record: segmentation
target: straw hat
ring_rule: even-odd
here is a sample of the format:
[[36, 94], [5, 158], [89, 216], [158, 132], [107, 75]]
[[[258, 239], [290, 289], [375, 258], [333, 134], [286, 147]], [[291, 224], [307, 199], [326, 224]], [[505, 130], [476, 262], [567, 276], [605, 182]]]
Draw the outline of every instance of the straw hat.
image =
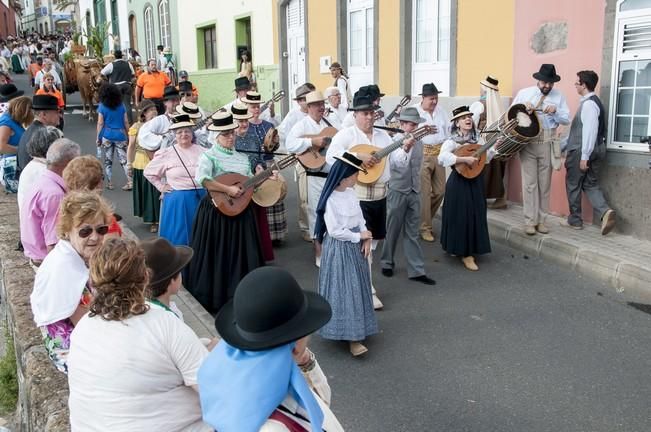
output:
[[191, 128], [195, 126], [195, 124], [191, 118], [188, 114], [178, 114], [171, 117], [172, 124], [169, 128], [169, 130], [174, 130], [188, 127]]
[[244, 102], [236, 101], [231, 107], [231, 112], [234, 119], [239, 120], [248, 120], [254, 116], [248, 112], [248, 107]]
[[265, 102], [263, 101], [260, 93], [253, 91], [247, 91], [246, 96], [240, 100], [243, 101], [241, 102], [252, 104], [260, 104]]
[[197, 119], [203, 117], [197, 105], [191, 102], [184, 102], [181, 104], [177, 105], [175, 109], [176, 109], [177, 113], [182, 114], [186, 114], [192, 119]]
[[228, 112], [223, 112], [221, 111], [216, 113], [211, 117], [212, 123], [207, 126], [207, 130], [222, 132], [236, 129], [240, 126], [234, 122], [233, 115]]
[[320, 91], [312, 91], [306, 95], [306, 102], [309, 106], [310, 103], [316, 103], [325, 101], [325, 97], [323, 95]]
[[457, 119], [467, 115], [472, 115], [472, 113], [469, 108], [468, 106], [461, 106], [459, 107], [454, 109], [452, 113], [453, 114], [451, 119], [451, 123]]
[[485, 80], [480, 80], [480, 84], [486, 87], [490, 88], [494, 90], [499, 91], [498, 85], [499, 81], [495, 78], [489, 75], [490, 76], [487, 76]]

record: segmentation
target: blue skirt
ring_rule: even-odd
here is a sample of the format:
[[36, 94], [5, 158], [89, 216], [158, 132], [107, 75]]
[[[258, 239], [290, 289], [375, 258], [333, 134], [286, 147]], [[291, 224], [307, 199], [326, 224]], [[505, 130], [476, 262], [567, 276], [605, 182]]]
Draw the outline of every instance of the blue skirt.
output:
[[362, 341], [368, 336], [378, 332], [378, 326], [373, 305], [371, 283], [368, 262], [361, 252], [361, 244], [338, 240], [326, 235], [323, 243], [319, 279], [319, 293], [330, 303], [332, 310], [332, 319], [317, 332], [324, 338], [333, 340]]
[[178, 246], [189, 246], [190, 234], [197, 207], [199, 203], [206, 193], [205, 189], [201, 188], [196, 190], [175, 190], [164, 194], [162, 202], [159, 230], [160, 237], [166, 238], [171, 244]]

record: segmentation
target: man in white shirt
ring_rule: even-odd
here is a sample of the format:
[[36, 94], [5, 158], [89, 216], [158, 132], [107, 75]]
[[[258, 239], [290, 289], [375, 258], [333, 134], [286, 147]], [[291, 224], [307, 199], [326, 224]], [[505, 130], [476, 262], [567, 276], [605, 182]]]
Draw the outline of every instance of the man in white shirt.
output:
[[512, 105], [519, 104], [524, 104], [528, 110], [535, 112], [540, 122], [541, 131], [538, 137], [531, 140], [520, 152], [521, 167], [523, 183], [523, 207], [525, 222], [524, 232], [528, 235], [534, 235], [538, 232], [544, 234], [550, 231], [544, 223], [549, 209], [549, 199], [552, 171], [552, 149], [558, 125], [569, 125], [569, 108], [565, 98], [561, 92], [554, 88], [554, 83], [560, 81], [553, 64], [542, 64], [539, 71], [533, 74], [533, 78], [538, 79], [537, 85], [520, 90], [514, 99]]
[[347, 106], [343, 106], [341, 91], [336, 87], [329, 87], [325, 90], [324, 95], [328, 101], [326, 105], [326, 117], [335, 128], [342, 129], [342, 123], [348, 113]]
[[[386, 95], [380, 92], [379, 85], [373, 84], [366, 86], [360, 87], [359, 91], [365, 92], [371, 95], [374, 105], [378, 107], [374, 114], [375, 116], [374, 125], [379, 126], [385, 126], [386, 124], [384, 113], [381, 109], [381, 98]], [[354, 112], [350, 111], [345, 117], [342, 123], [342, 128], [347, 128], [355, 125]]]
[[423, 149], [423, 162], [421, 172], [421, 219], [420, 234], [422, 239], [429, 242], [434, 242], [435, 238], [432, 228], [432, 221], [442, 202], [445, 190], [445, 168], [439, 165], [438, 156], [442, 144], [450, 135], [450, 114], [438, 104], [438, 96], [440, 92], [433, 83], [423, 84], [421, 95], [422, 97], [421, 103], [415, 106], [420, 116], [424, 118], [426, 124], [434, 127], [435, 133], [422, 137]]
[[[285, 144], [287, 136], [295, 124], [307, 116], [307, 112], [306, 95], [315, 89], [314, 85], [310, 83], [305, 83], [296, 89], [294, 101], [298, 104], [290, 110], [278, 127], [279, 136], [281, 147], [287, 148]], [[307, 181], [306, 172], [302, 165], [296, 163], [295, 168], [295, 178], [298, 188], [298, 210], [297, 217], [299, 228], [305, 241], [312, 242], [313, 234], [309, 230], [307, 211]]]
[[576, 89], [581, 98], [579, 107], [572, 122], [566, 148], [567, 154], [565, 165], [567, 171], [566, 176], [566, 185], [570, 214], [565, 225], [575, 229], [583, 229], [581, 206], [582, 192], [585, 193], [594, 210], [601, 217], [601, 235], [607, 235], [613, 228], [615, 224], [615, 211], [609, 207], [598, 184], [598, 172], [606, 153], [605, 134], [605, 110], [600, 100], [594, 92], [599, 76], [593, 71], [584, 70], [577, 73]]
[[[324, 137], [318, 137], [306, 138], [307, 135], [317, 135], [329, 125], [322, 119], [325, 109], [325, 99], [320, 91], [313, 91], [305, 95], [307, 110], [307, 115], [293, 126], [288, 136], [285, 144], [288, 152], [300, 155], [309, 150], [320, 151], [326, 148], [330, 143], [330, 138]], [[330, 166], [326, 163], [319, 169], [306, 172], [307, 180], [307, 217], [310, 237], [314, 238], [314, 234], [316, 219], [316, 209]], [[320, 266], [321, 245], [315, 241], [316, 266]]]
[[171, 117], [177, 114], [176, 108], [179, 103], [179, 92], [175, 87], [169, 86], [164, 89], [164, 98], [165, 113], [156, 117], [142, 125], [138, 131], [138, 144], [146, 150], [151, 151], [156, 151], [173, 145], [174, 138], [169, 128], [172, 124]]
[[45, 74], [50, 73], [54, 78], [54, 82], [57, 89], [62, 90], [62, 83], [61, 79], [59, 75], [53, 67], [53, 63], [51, 59], [47, 58], [43, 60], [43, 66], [41, 70], [36, 74], [35, 79], [35, 87], [42, 88], [44, 83], [43, 78]]

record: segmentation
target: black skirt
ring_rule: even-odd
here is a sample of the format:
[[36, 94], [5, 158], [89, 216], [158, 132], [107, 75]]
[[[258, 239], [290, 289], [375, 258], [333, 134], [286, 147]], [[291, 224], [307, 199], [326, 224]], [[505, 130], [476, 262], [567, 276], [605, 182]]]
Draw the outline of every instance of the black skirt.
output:
[[467, 179], [453, 170], [447, 181], [442, 212], [441, 237], [442, 248], [448, 253], [461, 257], [490, 253], [491, 249], [487, 221], [487, 212], [485, 199], [483, 174], [473, 179]]
[[208, 194], [200, 203], [195, 216], [191, 234], [190, 245], [194, 251], [194, 255], [184, 273], [186, 287], [206, 310], [216, 314], [224, 304], [233, 297], [237, 285], [244, 276], [253, 270], [264, 265], [264, 261], [254, 213], [251, 204], [240, 214], [234, 217], [224, 216], [212, 203]]
[[385, 238], [386, 234], [386, 198], [374, 201], [360, 201], [360, 205], [366, 224], [367, 229], [371, 232], [374, 240], [381, 240]]

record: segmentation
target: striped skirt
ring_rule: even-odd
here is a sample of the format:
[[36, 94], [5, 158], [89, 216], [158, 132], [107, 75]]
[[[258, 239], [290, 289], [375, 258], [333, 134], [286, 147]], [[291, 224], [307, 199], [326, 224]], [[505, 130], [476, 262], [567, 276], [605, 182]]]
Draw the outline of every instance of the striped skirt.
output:
[[145, 223], [152, 224], [157, 224], [160, 219], [160, 193], [143, 175], [144, 170], [134, 169], [133, 170], [133, 187], [132, 191], [134, 216], [141, 217]]
[[201, 189], [183, 190], [175, 190], [164, 194], [162, 200], [159, 233], [160, 237], [166, 238], [171, 243], [176, 246], [188, 246], [191, 228], [199, 202], [206, 194], [206, 190], [202, 188]]
[[288, 231], [287, 226], [287, 216], [284, 201], [283, 199], [276, 204], [266, 209], [267, 214], [267, 218], [271, 240], [274, 241], [278, 240], [279, 241], [285, 240]]
[[353, 341], [362, 341], [368, 336], [378, 332], [378, 326], [373, 306], [370, 276], [368, 262], [361, 252], [361, 244], [338, 240], [326, 235], [323, 244], [319, 277], [319, 294], [325, 297], [332, 307], [332, 319], [317, 332], [325, 339]]

